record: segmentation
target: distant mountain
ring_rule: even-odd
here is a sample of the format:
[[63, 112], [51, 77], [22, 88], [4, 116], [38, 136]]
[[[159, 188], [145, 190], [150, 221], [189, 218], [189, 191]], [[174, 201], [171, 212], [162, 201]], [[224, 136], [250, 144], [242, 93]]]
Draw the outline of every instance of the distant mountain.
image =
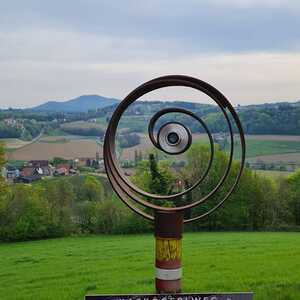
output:
[[49, 101], [41, 105], [31, 108], [35, 111], [58, 112], [86, 112], [90, 110], [94, 110], [100, 108], [100, 109], [106, 107], [119, 103], [119, 100], [112, 98], [108, 98], [97, 95], [85, 95], [66, 101]]

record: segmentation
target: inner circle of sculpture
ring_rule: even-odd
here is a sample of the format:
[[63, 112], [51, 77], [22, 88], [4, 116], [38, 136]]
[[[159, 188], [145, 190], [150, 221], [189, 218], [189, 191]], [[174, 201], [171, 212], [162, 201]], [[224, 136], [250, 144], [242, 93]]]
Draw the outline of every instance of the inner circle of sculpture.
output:
[[190, 147], [192, 140], [192, 136], [188, 128], [186, 128], [183, 124], [175, 122], [169, 122], [161, 126], [157, 134], [157, 143], [160, 149], [166, 153], [172, 155], [177, 155], [182, 153], [186, 151]]
[[180, 139], [178, 134], [175, 132], [171, 131], [170, 134], [169, 132], [166, 138], [166, 142], [167, 140], [168, 144], [173, 145], [179, 144], [177, 143], [180, 142], [181, 139]]
[[[171, 75], [154, 79], [143, 84], [130, 93], [118, 106], [112, 116], [105, 135], [104, 148], [104, 161], [107, 175], [115, 191], [124, 203], [137, 213], [150, 220], [154, 220], [154, 216], [142, 210], [141, 206], [155, 211], [178, 212], [193, 208], [209, 200], [220, 188], [228, 177], [232, 165], [234, 146], [234, 138], [232, 126], [230, 119], [234, 121], [239, 134], [241, 149], [241, 155], [239, 169], [235, 178], [234, 182], [225, 196], [212, 208], [200, 215], [184, 220], [184, 224], [205, 217], [220, 207], [229, 197], [236, 187], [240, 179], [244, 165], [245, 159], [245, 142], [243, 130], [239, 119], [233, 107], [223, 94], [207, 83], [198, 79], [191, 77], [179, 75]], [[192, 136], [190, 130], [180, 123], [176, 122], [169, 122], [159, 128], [156, 138], [154, 134], [154, 127], [159, 118], [166, 114], [174, 112], [181, 113], [191, 117], [198, 121], [202, 126], [208, 136], [210, 144], [210, 157], [205, 171], [201, 177], [190, 187], [183, 191], [172, 195], [162, 195], [152, 194], [142, 190], [127, 179], [122, 173], [117, 163], [115, 149], [115, 141], [117, 126], [122, 115], [128, 106], [145, 94], [158, 89], [172, 86], [181, 86], [193, 88], [206, 94], [219, 106], [226, 121], [230, 135], [230, 149], [228, 162], [224, 173], [214, 188], [205, 196], [193, 202], [182, 206], [172, 207], [165, 207], [157, 205], [145, 200], [143, 196], [153, 199], [170, 200], [176, 201], [176, 197], [185, 195], [197, 187], [207, 176], [211, 167], [214, 157], [214, 145], [211, 133], [203, 120], [192, 112], [181, 108], [171, 108], [163, 109], [156, 113], [151, 119], [149, 123], [148, 130], [149, 137], [154, 146], [158, 149], [173, 155], [183, 153], [189, 148], [192, 143]], [[230, 112], [230, 118], [227, 111], [227, 110]]]

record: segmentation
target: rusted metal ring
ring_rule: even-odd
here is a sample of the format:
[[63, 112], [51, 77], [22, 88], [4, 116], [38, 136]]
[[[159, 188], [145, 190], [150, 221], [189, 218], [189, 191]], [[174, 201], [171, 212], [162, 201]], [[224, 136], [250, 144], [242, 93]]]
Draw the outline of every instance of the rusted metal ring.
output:
[[[150, 198], [164, 200], [171, 199], [185, 194], [192, 189], [188, 189], [178, 194], [166, 195], [159, 195], [146, 192], [139, 188], [127, 179], [122, 173], [118, 166], [115, 154], [115, 139], [118, 123], [123, 113], [129, 105], [143, 95], [149, 92], [163, 87], [172, 86], [184, 86], [191, 87], [204, 92], [209, 95], [212, 99], [216, 101], [222, 111], [227, 122], [230, 133], [231, 143], [229, 160], [223, 176], [213, 190], [205, 197], [191, 204], [181, 207], [182, 209], [193, 208], [200, 200], [199, 204], [206, 201], [210, 197], [222, 186], [228, 175], [232, 164], [234, 143], [233, 140], [233, 132], [231, 124], [222, 102], [222, 98], [217, 96], [223, 95], [211, 86], [204, 82], [199, 80], [202, 84], [206, 84], [212, 89], [211, 94], [208, 94], [209, 90], [202, 90], [202, 86], [198, 82], [194, 83], [190, 81], [174, 79], [165, 80], [161, 80], [161, 78], [157, 78], [156, 80], [152, 80], [139, 87], [127, 96], [119, 105], [112, 116], [106, 135], [110, 141], [110, 151], [107, 152], [111, 160], [110, 166], [116, 173], [115, 179], [119, 178], [127, 186], [135, 192], [143, 196]], [[133, 196], [133, 200], [147, 207], [157, 209], [160, 207], [146, 202], [135, 196]], [[180, 206], [175, 208], [168, 208], [170, 210], [180, 210]], [[127, 194], [127, 188], [123, 189], [124, 185], [120, 186]], [[185, 76], [179, 76], [181, 77], [188, 78]], [[161, 207], [164, 211], [166, 208]], [[194, 184], [192, 187], [195, 188]], [[194, 78], [188, 77], [190, 79]]]
[[[228, 109], [234, 120], [239, 131], [242, 151], [240, 169], [234, 183], [229, 191], [222, 200], [212, 209], [204, 214], [184, 221], [189, 222], [206, 216], [221, 206], [235, 189], [241, 176], [245, 160], [245, 141], [242, 126], [236, 113], [229, 101], [217, 90], [208, 84], [198, 79], [186, 76], [176, 75], [172, 75], [154, 79], [140, 86], [131, 93], [122, 101], [113, 114], [106, 133], [104, 147], [104, 157], [106, 170], [113, 187], [122, 200], [136, 212], [149, 219], [154, 219], [151, 215], [145, 214], [142, 210], [135, 208], [128, 198], [132, 199], [143, 206], [156, 210], [175, 211], [182, 211], [186, 209], [190, 209], [206, 201], [215, 194], [222, 185], [226, 179], [230, 170], [233, 156], [233, 133], [230, 121], [225, 110]], [[175, 197], [178, 195], [154, 195], [143, 191], [136, 187], [132, 189], [132, 185], [128, 181], [121, 173], [116, 164], [115, 150], [115, 135], [119, 120], [123, 112], [130, 104], [143, 95], [151, 91], [168, 86], [185, 86], [194, 88], [205, 93], [213, 99], [220, 107], [227, 121], [230, 133], [231, 139], [230, 155], [227, 168], [223, 176], [215, 188], [207, 195], [199, 200], [184, 206], [167, 208], [152, 204], [138, 197], [134, 192], [156, 199], [166, 199]], [[186, 190], [183, 194], [187, 192]]]
[[[193, 83], [189, 81], [180, 80], [180, 81], [172, 79], [167, 81], [158, 79], [156, 80], [152, 80], [139, 87], [131, 93], [122, 101], [113, 114], [107, 132], [106, 136], [108, 136], [111, 142], [110, 145], [110, 151], [107, 152], [111, 159], [111, 166], [115, 171], [117, 175], [124, 183], [127, 186], [140, 195], [150, 198], [163, 200], [170, 199], [183, 195], [192, 189], [186, 190], [181, 193], [169, 195], [158, 195], [146, 192], [139, 188], [127, 179], [122, 173], [118, 166], [115, 154], [115, 139], [118, 123], [123, 113], [129, 105], [143, 95], [149, 92], [157, 89], [161, 87], [172, 86], [186, 86], [201, 90], [201, 85]], [[226, 179], [229, 173], [231, 167], [233, 155], [233, 132], [231, 124], [225, 109], [220, 103], [222, 103], [217, 97], [213, 98], [216, 94], [211, 93], [210, 97], [217, 102], [227, 122], [230, 133], [231, 144], [228, 164], [223, 176], [213, 190], [206, 197], [202, 198], [200, 203], [204, 202], [218, 190]], [[137, 202], [147, 207], [157, 209], [159, 207], [146, 202], [137, 197], [133, 196], [133, 199]], [[184, 209], [191, 208], [195, 205], [191, 204], [189, 206], [181, 207]], [[137, 90], [141, 94], [137, 97], [135, 93]], [[168, 209], [181, 210], [177, 206], [176, 208], [170, 208]], [[120, 107], [123, 103], [125, 107]], [[218, 92], [216, 88], [214, 92]], [[122, 190], [126, 192], [126, 188]], [[211, 86], [212, 89], [215, 89]]]

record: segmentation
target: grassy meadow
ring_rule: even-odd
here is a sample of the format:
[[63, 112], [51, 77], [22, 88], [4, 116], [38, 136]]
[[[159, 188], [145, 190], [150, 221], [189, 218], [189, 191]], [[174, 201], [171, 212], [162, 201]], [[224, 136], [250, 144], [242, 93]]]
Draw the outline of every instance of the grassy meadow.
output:
[[[280, 140], [281, 139], [275, 140], [270, 140], [250, 139], [246, 139], [246, 157], [249, 158], [262, 157], [267, 155], [270, 156], [274, 155], [283, 154], [300, 153], [300, 141]], [[234, 157], [238, 159], [240, 156], [240, 148], [239, 144], [235, 149]], [[229, 151], [230, 143], [226, 144], [226, 150]], [[275, 156], [274, 159], [275, 161]]]
[[[0, 299], [7, 300], [20, 299], [58, 299], [62, 300], [83, 299], [85, 294], [102, 293], [152, 293], [154, 284], [153, 276], [154, 246], [154, 239], [152, 235], [128, 235], [126, 236], [98, 236], [76, 237], [5, 244], [0, 244]], [[294, 300], [300, 298], [300, 233], [185, 233], [183, 244], [183, 261], [184, 269], [183, 292], [228, 291], [255, 291], [255, 300], [264, 300], [268, 299], [277, 300]]]

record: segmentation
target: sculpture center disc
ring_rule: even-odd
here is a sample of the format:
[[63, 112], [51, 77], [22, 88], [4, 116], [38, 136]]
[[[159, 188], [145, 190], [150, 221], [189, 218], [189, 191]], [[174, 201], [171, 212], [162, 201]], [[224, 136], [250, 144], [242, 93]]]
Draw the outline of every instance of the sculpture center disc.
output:
[[184, 152], [188, 149], [191, 144], [192, 139], [190, 131], [183, 124], [174, 122], [170, 122], [163, 125], [158, 132], [157, 139], [160, 149], [166, 153], [174, 155], [179, 154]]
[[170, 132], [167, 136], [167, 142], [171, 145], [175, 145], [179, 143], [180, 139], [179, 135], [175, 132]]

